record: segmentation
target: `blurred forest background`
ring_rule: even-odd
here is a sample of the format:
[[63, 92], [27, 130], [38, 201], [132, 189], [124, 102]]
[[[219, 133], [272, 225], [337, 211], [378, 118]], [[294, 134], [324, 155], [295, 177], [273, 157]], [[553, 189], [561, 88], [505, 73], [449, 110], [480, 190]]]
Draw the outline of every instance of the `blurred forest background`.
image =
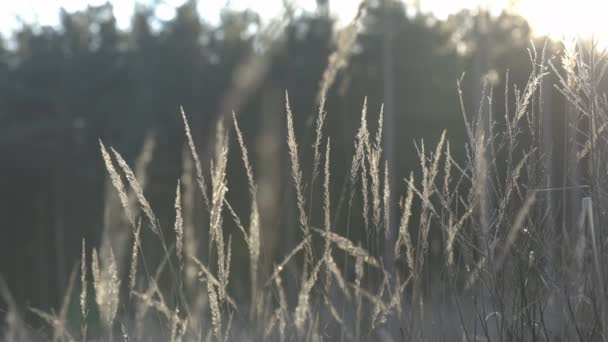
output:
[[[185, 139], [179, 108], [183, 105], [202, 155], [208, 154], [217, 117], [235, 111], [249, 146], [259, 185], [262, 222], [291, 227], [297, 219], [290, 182], [285, 126], [285, 90], [289, 93], [303, 160], [310, 160], [319, 85], [330, 55], [339, 43], [335, 17], [328, 10], [328, 0], [318, 0], [316, 12], [298, 12], [286, 5], [284, 18], [261, 18], [253, 11], [223, 10], [218, 26], [209, 24], [200, 17], [193, 0], [178, 8], [175, 18], [166, 22], [154, 17], [154, 5], [137, 5], [129, 30], [118, 29], [110, 4], [72, 13], [62, 12], [59, 27], [44, 27], [28, 22], [0, 41], [0, 272], [19, 303], [42, 308], [58, 306], [70, 269], [79, 262], [82, 237], [91, 245], [99, 244], [104, 233], [123, 229], [116, 219], [120, 214], [99, 151], [99, 139], [116, 148], [145, 177], [146, 193], [163, 226], [170, 228], [175, 218], [173, 203], [177, 178], [191, 181], [192, 165], [184, 148]], [[524, 86], [532, 67], [527, 48], [544, 46], [545, 37], [533, 38], [527, 21], [508, 11], [494, 17], [480, 10], [465, 10], [442, 21], [395, 1], [369, 1], [357, 25], [357, 35], [346, 66], [340, 70], [327, 96], [327, 134], [332, 138], [333, 176], [347, 173], [363, 102], [367, 95], [371, 123], [388, 97], [387, 110], [392, 111], [392, 156], [397, 177], [392, 184], [399, 195], [406, 188], [402, 178], [418, 165], [414, 143], [423, 137], [434, 143], [445, 128], [455, 157], [464, 158], [465, 130], [456, 85], [463, 73], [466, 104], [473, 112], [480, 100], [481, 80], [484, 76], [495, 91], [503, 92], [508, 69], [510, 82]], [[237, 212], [248, 212], [248, 189], [241, 165], [229, 167], [229, 200]], [[285, 232], [262, 231], [266, 255], [282, 255], [296, 239]], [[563, 118], [564, 99], [550, 87], [545, 94], [546, 114]], [[235, 272], [239, 273], [238, 258], [247, 258], [243, 242], [234, 242]], [[186, 192], [185, 197], [194, 218], [203, 201]], [[493, 103], [497, 117], [504, 115], [504, 101], [500, 95]], [[560, 49], [560, 44], [548, 42], [546, 54], [549, 59]], [[548, 118], [543, 129], [560, 130], [561, 122]], [[547, 143], [560, 151], [560, 143], [549, 134]], [[240, 163], [239, 153], [231, 153], [229, 163]], [[335, 183], [332, 192], [339, 195], [342, 183]], [[304, 163], [304, 173], [311, 168]]]

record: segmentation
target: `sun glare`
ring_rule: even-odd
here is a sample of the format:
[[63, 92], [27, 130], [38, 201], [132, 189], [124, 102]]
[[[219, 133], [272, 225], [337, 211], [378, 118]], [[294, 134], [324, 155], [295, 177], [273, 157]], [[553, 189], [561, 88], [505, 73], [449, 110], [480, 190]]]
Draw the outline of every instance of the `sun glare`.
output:
[[[497, 14], [506, 9], [523, 16], [527, 19], [536, 35], [548, 35], [554, 39], [587, 38], [594, 36], [600, 46], [608, 48], [608, 27], [605, 23], [605, 17], [608, 12], [608, 0], [441, 0], [403, 0], [408, 7], [419, 7], [425, 13], [431, 13], [438, 18], [442, 19], [465, 8], [472, 9], [482, 6]], [[108, 0], [28, 0], [30, 1], [14, 2], [0, 14], [0, 32], [8, 32], [9, 26], [14, 28], [17, 23], [15, 15], [24, 20], [37, 22], [42, 25], [58, 24], [58, 8], [63, 7], [70, 11], [83, 8], [87, 4], [98, 5]], [[263, 18], [271, 18], [281, 13], [283, 0], [232, 0], [228, 2], [224, 0], [199, 1], [199, 10], [204, 19], [212, 23], [219, 21], [219, 14], [223, 6], [229, 3], [232, 8], [238, 9], [251, 8], [260, 13]], [[339, 20], [339, 24], [343, 25], [351, 20], [356, 11], [359, 0], [330, 0], [332, 14]], [[134, 5], [139, 0], [110, 0], [113, 4], [119, 27], [128, 26]], [[176, 6], [183, 4], [186, 0], [163, 0], [156, 13], [161, 19], [170, 20], [174, 15]], [[292, 0], [298, 10], [315, 10], [316, 0]]]
[[464, 9], [472, 9], [480, 7], [486, 7], [494, 16], [506, 9], [527, 19], [535, 36], [547, 35], [556, 40], [578, 38], [589, 38], [594, 37], [600, 47], [608, 47], [608, 27], [605, 17], [608, 12], [608, 0], [474, 0], [457, 0], [453, 1], [439, 0], [406, 0], [407, 5], [414, 6], [419, 5], [421, 10], [425, 13], [431, 13], [440, 19], [446, 19], [449, 15]]
[[608, 47], [608, 26], [606, 23], [606, 15], [608, 12], [608, 1], [602, 0], [579, 0], [575, 1], [567, 0], [522, 0], [515, 3], [514, 10], [528, 20], [536, 35], [548, 35], [555, 39], [589, 38], [593, 36], [601, 47]]

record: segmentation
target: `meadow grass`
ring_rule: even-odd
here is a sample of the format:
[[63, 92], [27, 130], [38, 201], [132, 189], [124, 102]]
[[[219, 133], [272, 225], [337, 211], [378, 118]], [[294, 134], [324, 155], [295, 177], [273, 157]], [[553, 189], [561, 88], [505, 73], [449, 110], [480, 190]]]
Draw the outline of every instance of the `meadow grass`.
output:
[[[324, 136], [326, 90], [334, 80], [331, 70], [324, 77], [317, 116], [310, 177], [305, 176], [288, 94], [285, 98], [286, 139], [297, 217], [296, 226], [265, 226], [260, 206], [259, 189], [245, 138], [234, 112], [230, 123], [222, 117], [216, 127], [215, 147], [208, 159], [199, 155], [186, 114], [181, 110], [188, 155], [184, 163], [184, 175], [177, 182], [174, 205], [176, 218], [172, 229], [162, 227], [144, 193], [144, 185], [117, 151], [100, 143], [101, 155], [133, 241], [124, 280], [110, 241], [96, 248], [82, 241], [82, 263], [72, 272], [59, 313], [30, 309], [48, 324], [52, 341], [92, 340], [247, 341], [269, 340], [292, 341], [392, 341], [435, 340], [489, 341], [608, 340], [608, 316], [605, 292], [606, 237], [601, 228], [608, 224], [606, 166], [603, 157], [608, 151], [608, 100], [598, 92], [599, 82], [608, 66], [606, 59], [581, 43], [566, 46], [560, 66], [531, 48], [532, 73], [523, 89], [506, 84], [504, 118], [488, 124], [485, 118], [492, 109], [493, 91], [485, 81], [481, 101], [475, 115], [470, 115], [462, 99], [462, 111], [468, 139], [464, 159], [454, 160], [445, 131], [437, 142], [416, 142], [419, 164], [403, 181], [404, 194], [390, 188], [388, 163], [383, 156], [383, 109], [379, 111], [376, 132], [369, 131], [367, 100], [361, 111], [360, 127], [354, 139], [352, 162], [346, 176], [332, 173], [331, 139]], [[565, 156], [563, 185], [547, 189], [548, 151], [539, 134], [544, 113], [542, 83], [550, 71], [559, 77], [555, 88], [568, 99], [569, 138]], [[235, 133], [245, 175], [250, 209], [246, 216], [233, 207], [226, 196], [229, 190], [227, 173], [231, 131]], [[0, 294], [7, 306], [3, 339], [13, 341], [43, 338], [29, 330], [4, 283], [0, 278]], [[298, 238], [282, 255], [266, 255], [263, 234], [278, 231]], [[233, 271], [233, 245], [238, 238], [246, 246], [248, 277]], [[142, 241], [145, 234], [157, 239], [162, 257], [154, 267], [145, 256]], [[80, 319], [69, 321], [67, 312], [80, 269]], [[341, 182], [346, 179], [346, 196], [331, 194], [332, 184]], [[396, 202], [400, 209], [396, 222], [391, 222], [390, 207]], [[363, 231], [353, 235], [352, 221], [361, 219]], [[231, 293], [235, 282], [249, 289], [244, 293]], [[340, 69], [345, 57], [338, 53], [332, 68]], [[90, 315], [89, 297], [93, 299], [98, 316]], [[238, 229], [229, 231], [225, 219], [232, 219]], [[199, 196], [203, 205], [195, 208], [192, 196]], [[396, 232], [396, 241], [386, 239], [391, 228]], [[319, 216], [314, 211], [314, 202], [321, 203]], [[194, 220], [195, 210], [205, 218]], [[345, 32], [347, 46], [353, 38]]]

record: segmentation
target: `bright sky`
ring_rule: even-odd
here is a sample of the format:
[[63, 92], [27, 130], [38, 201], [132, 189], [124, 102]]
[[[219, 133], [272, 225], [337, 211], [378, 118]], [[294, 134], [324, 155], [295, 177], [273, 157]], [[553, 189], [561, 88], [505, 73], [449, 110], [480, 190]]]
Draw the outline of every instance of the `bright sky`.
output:
[[[486, 5], [493, 13], [498, 13], [509, 4], [519, 13], [528, 19], [537, 34], [548, 34], [555, 38], [595, 35], [604, 45], [608, 46], [608, 25], [605, 24], [608, 11], [608, 1], [603, 0], [436, 0], [403, 0], [411, 4], [418, 1], [423, 12], [431, 12], [440, 19], [463, 8], [474, 8], [480, 5]], [[58, 23], [58, 11], [61, 6], [70, 11], [85, 8], [87, 4], [100, 5], [109, 0], [0, 0], [5, 3], [0, 12], [0, 32], [7, 33], [19, 23], [14, 17], [18, 15], [28, 22], [34, 21], [44, 25]], [[220, 9], [229, 3], [231, 8], [253, 8], [265, 18], [269, 18], [280, 13], [282, 9], [282, 0], [201, 0], [199, 4], [199, 10], [206, 21], [218, 22]], [[145, 0], [110, 0], [114, 6], [115, 13], [119, 26], [124, 27], [128, 26], [135, 2], [145, 2]], [[346, 23], [355, 13], [358, 0], [330, 0], [333, 12]], [[173, 16], [175, 6], [182, 4], [185, 0], [161, 0], [156, 15], [163, 19], [169, 19]], [[316, 0], [292, 0], [298, 8], [310, 10], [315, 8]]]

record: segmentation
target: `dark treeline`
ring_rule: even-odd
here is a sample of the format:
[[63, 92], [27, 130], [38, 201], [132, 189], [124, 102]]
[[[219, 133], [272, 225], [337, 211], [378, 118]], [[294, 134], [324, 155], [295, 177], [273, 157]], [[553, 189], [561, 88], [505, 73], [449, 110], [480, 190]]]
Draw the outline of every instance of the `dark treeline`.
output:
[[[318, 90], [329, 55], [337, 47], [335, 23], [321, 1], [316, 13], [289, 12], [269, 29], [255, 12], [225, 10], [217, 27], [206, 23], [198, 14], [194, 0], [178, 8], [174, 19], [164, 22], [154, 17], [153, 6], [138, 6], [128, 31], [118, 29], [109, 4], [74, 13], [60, 12], [60, 27], [42, 27], [26, 23], [0, 44], [0, 210], [2, 233], [0, 240], [0, 273], [19, 302], [42, 308], [56, 305], [72, 267], [78, 263], [82, 237], [90, 244], [99, 244], [114, 215], [108, 200], [117, 196], [109, 188], [99, 149], [99, 139], [118, 150], [134, 166], [146, 142], [154, 142], [151, 163], [145, 164], [146, 192], [163, 226], [169, 230], [174, 219], [173, 205], [176, 182], [185, 169], [183, 128], [179, 108], [184, 106], [203, 156], [212, 148], [209, 143], [217, 117], [235, 110], [248, 144], [261, 191], [262, 222], [284, 222], [287, 228], [296, 221], [285, 144], [285, 91], [289, 92], [303, 161], [310, 161]], [[347, 66], [340, 71], [327, 96], [328, 127], [326, 132], [331, 138], [335, 165], [331, 172], [340, 179], [347, 173], [363, 102], [367, 95], [370, 125], [375, 122], [386, 91], [383, 71], [387, 50], [391, 55], [390, 71], [394, 93], [396, 179], [394, 193], [403, 194], [403, 179], [418, 162], [414, 142], [424, 138], [432, 144], [446, 128], [454, 156], [464, 156], [465, 133], [456, 84], [464, 71], [465, 104], [473, 114], [480, 99], [480, 81], [485, 75], [495, 93], [503, 93], [507, 68], [511, 84], [524, 84], [532, 67], [526, 49], [532, 47], [530, 27], [522, 18], [506, 13], [494, 18], [466, 10], [441, 22], [429, 15], [413, 14], [400, 3], [387, 9], [370, 2], [358, 25], [358, 35]], [[229, 199], [237, 212], [247, 213], [247, 186], [236, 147], [230, 158]], [[283, 253], [296, 238], [282, 232], [263, 232], [267, 255]], [[547, 88], [546, 103], [553, 112], [563, 111], [563, 101], [555, 90]], [[494, 102], [498, 119], [504, 115], [504, 99], [498, 95]], [[234, 259], [238, 260], [247, 254], [235, 238]], [[240, 89], [247, 76], [255, 80], [253, 87]], [[558, 46], [549, 44], [547, 58], [554, 56]], [[332, 192], [339, 195], [342, 181], [332, 184]], [[310, 162], [304, 162], [304, 172], [310, 173]], [[192, 207], [203, 205], [198, 197]], [[535, 45], [540, 49], [544, 40], [538, 40]], [[558, 120], [551, 126], [559, 130]]]

